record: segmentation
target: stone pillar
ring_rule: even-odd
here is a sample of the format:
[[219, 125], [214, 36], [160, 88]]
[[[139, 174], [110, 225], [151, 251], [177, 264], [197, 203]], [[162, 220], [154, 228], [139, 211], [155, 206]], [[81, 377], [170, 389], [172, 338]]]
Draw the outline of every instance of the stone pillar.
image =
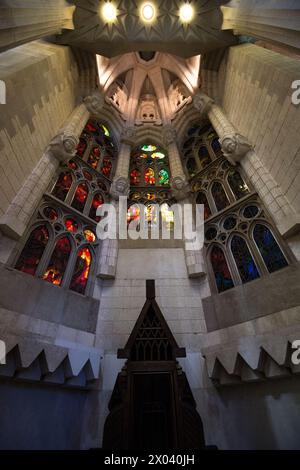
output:
[[63, 29], [74, 29], [73, 22], [73, 14], [76, 7], [65, 0], [49, 0], [45, 1], [37, 0], [6, 0], [1, 8], [2, 18], [0, 22], [0, 53], [11, 48], [48, 36], [61, 33]]
[[46, 191], [60, 163], [64, 163], [75, 155], [81, 133], [90, 115], [91, 111], [97, 112], [101, 103], [101, 95], [96, 94], [90, 97], [85, 100], [85, 104], [80, 104], [73, 112], [64, 126], [52, 140], [42, 157], [32, 172], [28, 177], [8, 208], [6, 212], [0, 219], [0, 229], [3, 233], [11, 238], [18, 239], [22, 237], [37, 205]]
[[176, 140], [176, 130], [170, 125], [166, 125], [163, 129], [163, 136], [164, 144], [168, 152], [169, 161], [171, 173], [171, 187], [174, 197], [178, 200], [182, 200], [188, 197], [189, 191], [189, 187], [184, 171], [182, 164], [181, 157], [178, 148]]
[[132, 148], [135, 143], [135, 131], [134, 127], [125, 128], [121, 137], [121, 143], [119, 152], [118, 157], [117, 166], [115, 176], [111, 188], [111, 194], [114, 199], [118, 200], [120, 196], [125, 196], [129, 194], [130, 185], [129, 180], [129, 175], [130, 159]]
[[198, 110], [201, 115], [207, 115], [210, 121], [218, 135], [222, 150], [224, 155], [231, 164], [235, 165], [242, 160], [245, 155], [253, 148], [248, 140], [237, 131], [228, 119], [221, 108], [208, 96], [204, 93], [200, 91], [195, 96], [193, 100], [194, 107]]

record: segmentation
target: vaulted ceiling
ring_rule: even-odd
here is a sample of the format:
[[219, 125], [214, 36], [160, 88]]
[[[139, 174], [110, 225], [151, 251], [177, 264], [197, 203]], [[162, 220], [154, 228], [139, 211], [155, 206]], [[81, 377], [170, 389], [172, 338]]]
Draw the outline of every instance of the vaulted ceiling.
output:
[[150, 24], [143, 22], [140, 17], [140, 7], [143, 2], [139, 0], [123, 0], [116, 2], [117, 10], [117, 20], [113, 23], [108, 23], [103, 20], [101, 13], [104, 0], [75, 0], [76, 7], [73, 19], [75, 29], [71, 31], [65, 31], [58, 39], [59, 43], [78, 47], [107, 57], [111, 57], [133, 51], [157, 51], [166, 52], [187, 58], [195, 55], [202, 54], [237, 43], [233, 33], [228, 31], [222, 31], [223, 16], [220, 7], [228, 3], [228, 0], [192, 0], [192, 4], [195, 10], [195, 16], [191, 24], [184, 24], [180, 21], [179, 10], [182, 3], [180, 0], [156, 0], [157, 16], [156, 20]]

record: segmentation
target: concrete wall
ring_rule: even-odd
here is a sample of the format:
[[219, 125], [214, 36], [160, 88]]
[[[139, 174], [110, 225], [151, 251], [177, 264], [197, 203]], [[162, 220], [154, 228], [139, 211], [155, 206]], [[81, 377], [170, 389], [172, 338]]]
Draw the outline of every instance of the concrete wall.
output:
[[5, 105], [1, 105], [0, 124], [0, 215], [4, 213], [28, 176], [32, 171], [40, 159], [46, 147], [73, 110], [76, 104], [76, 86], [78, 78], [78, 71], [71, 50], [67, 47], [59, 46], [37, 41], [16, 48], [0, 54], [0, 79], [5, 81], [7, 93]]

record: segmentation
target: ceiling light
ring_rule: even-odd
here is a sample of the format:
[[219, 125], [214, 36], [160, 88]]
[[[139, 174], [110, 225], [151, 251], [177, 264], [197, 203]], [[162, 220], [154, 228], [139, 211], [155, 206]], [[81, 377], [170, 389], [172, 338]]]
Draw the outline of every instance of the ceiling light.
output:
[[147, 22], [150, 22], [154, 20], [156, 12], [155, 7], [151, 2], [147, 2], [142, 5], [141, 12], [142, 19]]
[[115, 6], [110, 2], [105, 2], [104, 6], [103, 4], [102, 13], [103, 17], [106, 22], [112, 22], [116, 20], [117, 14], [117, 10]]
[[184, 3], [180, 8], [180, 17], [181, 21], [187, 23], [191, 22], [194, 16], [194, 10], [193, 6], [189, 3]]

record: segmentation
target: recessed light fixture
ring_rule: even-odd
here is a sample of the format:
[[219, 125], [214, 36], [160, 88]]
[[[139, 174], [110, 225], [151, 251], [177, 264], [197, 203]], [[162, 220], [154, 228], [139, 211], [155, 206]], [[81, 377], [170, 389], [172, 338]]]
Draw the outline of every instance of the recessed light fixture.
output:
[[117, 10], [115, 6], [112, 2], [108, 1], [110, 2], [105, 2], [102, 8], [102, 13], [103, 17], [106, 22], [113, 22], [116, 20], [117, 16]]
[[187, 23], [191, 22], [194, 16], [194, 10], [193, 6], [189, 3], [185, 2], [187, 3], [182, 4], [182, 5], [180, 8], [180, 17], [181, 21]]
[[143, 4], [141, 8], [141, 15], [142, 19], [146, 22], [152, 22], [155, 18], [156, 14], [156, 10], [154, 4], [151, 2], [147, 2]]

